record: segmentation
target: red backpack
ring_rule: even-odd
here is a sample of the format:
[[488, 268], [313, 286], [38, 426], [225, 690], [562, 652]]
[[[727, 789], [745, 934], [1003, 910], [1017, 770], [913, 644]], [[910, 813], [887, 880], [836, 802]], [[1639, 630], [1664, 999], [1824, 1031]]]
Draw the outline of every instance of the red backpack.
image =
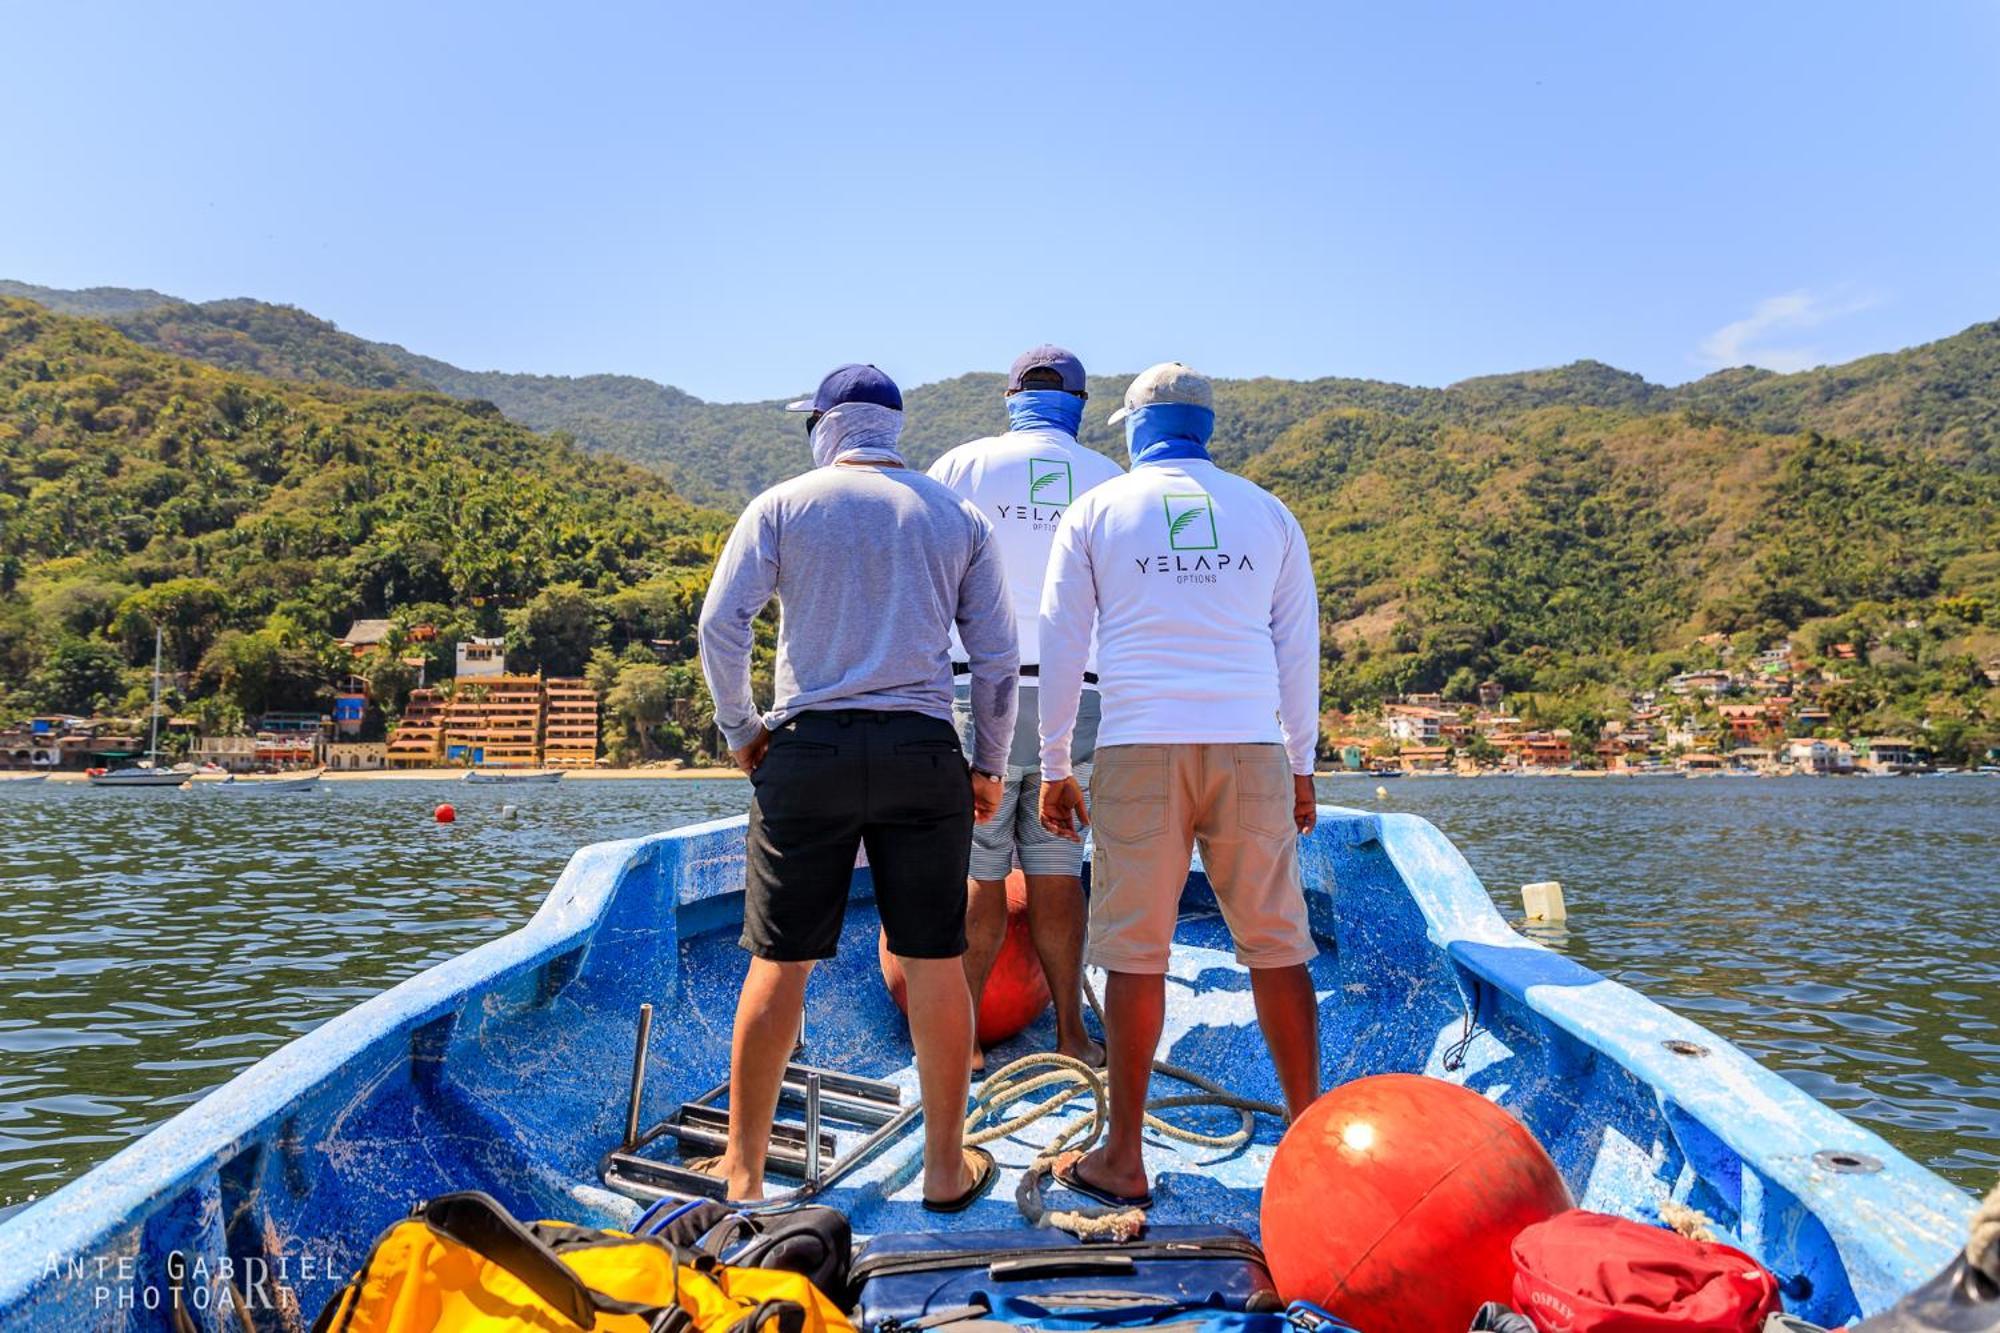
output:
[[1755, 1333], [1780, 1306], [1776, 1280], [1751, 1257], [1720, 1243], [1692, 1241], [1668, 1230], [1602, 1214], [1571, 1210], [1525, 1228], [1512, 1243], [1514, 1305], [1527, 1313], [1541, 1333]]

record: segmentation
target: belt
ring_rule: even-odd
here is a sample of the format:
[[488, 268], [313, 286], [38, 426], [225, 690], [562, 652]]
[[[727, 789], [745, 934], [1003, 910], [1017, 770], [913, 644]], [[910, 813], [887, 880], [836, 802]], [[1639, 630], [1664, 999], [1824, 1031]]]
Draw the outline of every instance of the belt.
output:
[[[1039, 669], [1037, 664], [1026, 664], [1018, 668], [1017, 675], [1024, 678], [1039, 678]], [[969, 663], [952, 662], [952, 674], [956, 677], [970, 674], [971, 668]], [[1082, 678], [1085, 684], [1096, 685], [1100, 682], [1096, 672], [1085, 671]]]

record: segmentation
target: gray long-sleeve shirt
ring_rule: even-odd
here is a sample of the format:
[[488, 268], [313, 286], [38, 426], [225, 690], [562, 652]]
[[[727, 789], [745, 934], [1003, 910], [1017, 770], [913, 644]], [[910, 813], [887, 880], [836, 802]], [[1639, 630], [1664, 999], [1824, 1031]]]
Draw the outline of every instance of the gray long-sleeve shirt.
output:
[[976, 726], [975, 767], [994, 773], [1005, 768], [1016, 708], [1017, 632], [992, 527], [977, 510], [938, 482], [904, 468], [824, 466], [767, 490], [748, 505], [727, 542], [709, 588], [700, 619], [700, 657], [722, 733], [733, 749], [748, 742], [760, 721], [750, 686], [752, 622], [775, 593], [781, 609], [772, 709], [760, 719], [773, 729], [800, 712], [841, 708], [914, 711], [949, 720], [952, 714], [951, 628], [955, 625], [970, 661], [971, 702]]

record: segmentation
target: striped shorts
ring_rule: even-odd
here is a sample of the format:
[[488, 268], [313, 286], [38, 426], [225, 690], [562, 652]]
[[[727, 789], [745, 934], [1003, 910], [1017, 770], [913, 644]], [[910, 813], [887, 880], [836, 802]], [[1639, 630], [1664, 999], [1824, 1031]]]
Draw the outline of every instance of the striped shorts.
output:
[[[995, 881], [1004, 879], [1016, 863], [1027, 875], [1080, 876], [1084, 846], [1049, 832], [1040, 824], [1040, 767], [1009, 766], [1005, 774], [998, 811], [991, 821], [974, 824], [969, 873], [974, 880]], [[1077, 781], [1088, 791], [1091, 765], [1074, 765]]]

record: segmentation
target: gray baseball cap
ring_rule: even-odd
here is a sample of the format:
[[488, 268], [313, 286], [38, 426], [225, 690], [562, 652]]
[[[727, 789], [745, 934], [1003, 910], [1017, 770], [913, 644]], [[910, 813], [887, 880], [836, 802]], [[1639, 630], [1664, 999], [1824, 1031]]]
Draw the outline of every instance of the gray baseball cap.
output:
[[1154, 365], [1135, 378], [1124, 395], [1123, 406], [1108, 418], [1107, 424], [1116, 424], [1134, 411], [1157, 404], [1184, 404], [1213, 409], [1212, 385], [1208, 378], [1183, 363], [1167, 362]]

